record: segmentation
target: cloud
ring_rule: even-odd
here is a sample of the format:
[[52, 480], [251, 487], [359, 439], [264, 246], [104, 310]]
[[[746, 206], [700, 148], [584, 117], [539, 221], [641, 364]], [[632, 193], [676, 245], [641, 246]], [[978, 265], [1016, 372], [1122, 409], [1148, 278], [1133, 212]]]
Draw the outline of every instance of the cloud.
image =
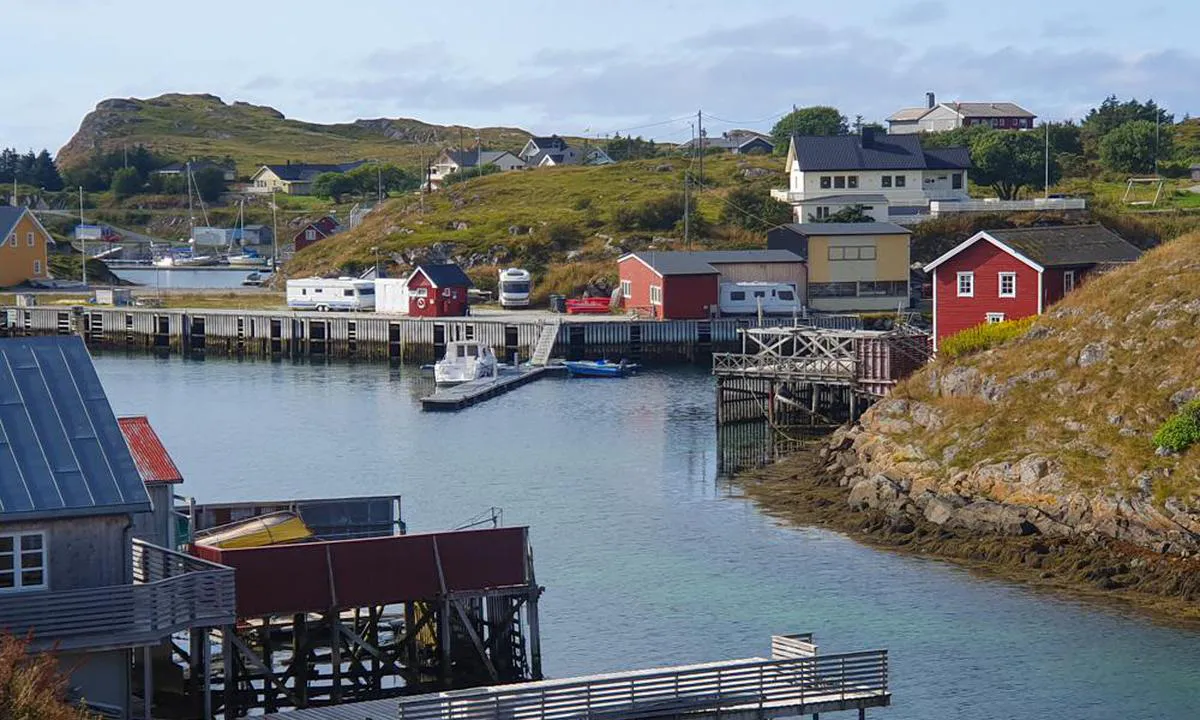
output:
[[[1200, 55], [1175, 49], [1133, 56], [1106, 49], [1067, 50], [1054, 45], [1047, 47], [980, 46], [963, 42], [931, 45], [917, 37], [906, 45], [903, 35], [827, 26], [806, 19], [779, 18], [772, 22], [730, 26], [675, 42], [640, 48], [588, 50], [544, 50], [531, 54], [516, 73], [492, 75], [477, 66], [447, 73], [440, 61], [455, 59], [439, 57], [439, 63], [378, 63], [378, 53], [364, 65], [374, 70], [353, 80], [340, 79], [309, 85], [317, 97], [349, 107], [390, 105], [407, 115], [452, 117], [473, 124], [485, 119], [512, 125], [542, 118], [552, 131], [556, 123], [586, 124], [598, 132], [685, 115], [699, 108], [723, 117], [758, 118], [796, 104], [833, 104], [848, 115], [880, 120], [899, 108], [921, 103], [925, 90], [935, 90], [941, 99], [1014, 101], [1047, 118], [1065, 118], [1111, 94], [1159, 97], [1166, 106], [1180, 109], [1200, 104], [1200, 89], [1189, 79], [1200, 76]], [[939, 9], [937, 2], [908, 5], [910, 17], [920, 5], [927, 14]], [[765, 40], [763, 36], [792, 39], [796, 42]]]
[[1049, 20], [1043, 23], [1040, 33], [1041, 37], [1049, 39], [1068, 39], [1093, 37], [1099, 33], [1098, 28], [1086, 19], [1076, 16], [1070, 16]]
[[884, 18], [887, 24], [891, 25], [910, 26], [926, 25], [941, 21], [946, 17], [948, 10], [944, 2], [937, 0], [919, 0], [903, 6], [890, 13]]

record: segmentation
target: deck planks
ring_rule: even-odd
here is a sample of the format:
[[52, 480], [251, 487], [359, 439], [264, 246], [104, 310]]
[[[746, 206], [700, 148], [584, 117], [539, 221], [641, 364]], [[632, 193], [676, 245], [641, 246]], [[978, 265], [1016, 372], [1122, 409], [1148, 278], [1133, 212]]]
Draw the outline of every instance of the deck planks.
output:
[[422, 409], [426, 411], [457, 411], [485, 401], [537, 380], [554, 371], [564, 369], [563, 366], [535, 366], [501, 371], [497, 377], [476, 380], [452, 386], [438, 388], [434, 394], [421, 399]]

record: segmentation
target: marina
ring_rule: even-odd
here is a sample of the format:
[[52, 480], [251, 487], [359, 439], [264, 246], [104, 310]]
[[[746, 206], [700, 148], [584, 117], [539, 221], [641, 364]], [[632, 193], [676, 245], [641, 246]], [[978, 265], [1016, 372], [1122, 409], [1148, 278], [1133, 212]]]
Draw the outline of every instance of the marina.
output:
[[494, 376], [485, 377], [451, 386], [438, 388], [433, 394], [421, 399], [422, 409], [428, 411], [456, 411], [477, 404], [537, 380], [544, 376], [566, 369], [560, 365], [526, 366], [501, 370]]

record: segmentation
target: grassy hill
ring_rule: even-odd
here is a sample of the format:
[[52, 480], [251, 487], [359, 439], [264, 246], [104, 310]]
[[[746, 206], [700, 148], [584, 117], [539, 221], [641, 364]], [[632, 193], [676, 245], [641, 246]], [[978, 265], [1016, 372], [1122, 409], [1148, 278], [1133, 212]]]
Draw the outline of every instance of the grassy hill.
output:
[[141, 143], [166, 157], [232, 157], [237, 163], [239, 175], [249, 175], [257, 165], [289, 161], [314, 162], [337, 162], [370, 158], [417, 166], [421, 158], [450, 145], [458, 145], [461, 137], [473, 145], [477, 133], [486, 147], [519, 151], [530, 134], [518, 128], [472, 128], [461, 126], [438, 126], [406, 118], [359, 120], [345, 124], [323, 125], [289, 119], [273, 108], [238, 102], [227, 104], [214, 95], [168, 94], [148, 99], [106, 99], [84, 118], [78, 132], [56, 155], [60, 167], [69, 168], [83, 163], [95, 149], [112, 150]]
[[[572, 290], [603, 274], [615, 275], [614, 258], [624, 250], [655, 246], [680, 247], [682, 234], [677, 227], [650, 230], [631, 226], [621, 218], [621, 209], [636, 210], [680, 194], [688, 159], [669, 157], [597, 167], [560, 167], [490, 175], [447, 187], [437, 193], [393, 199], [368, 217], [360, 228], [314, 245], [298, 254], [286, 269], [290, 277], [357, 270], [375, 263], [376, 256], [389, 265], [403, 266], [439, 254], [477, 269], [477, 281], [486, 286], [497, 264], [522, 264], [541, 276], [538, 284], [543, 292]], [[696, 246], [745, 247], [761, 246], [764, 236], [721, 221], [729, 192], [745, 185], [764, 198], [769, 188], [785, 183], [780, 160], [768, 157], [712, 156], [705, 161], [705, 189], [693, 193], [701, 225]]]

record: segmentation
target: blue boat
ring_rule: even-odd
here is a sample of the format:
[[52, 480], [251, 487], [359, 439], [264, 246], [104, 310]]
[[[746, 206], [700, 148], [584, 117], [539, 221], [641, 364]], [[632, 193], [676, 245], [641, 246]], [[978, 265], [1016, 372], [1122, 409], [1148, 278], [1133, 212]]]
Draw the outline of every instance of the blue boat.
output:
[[566, 361], [564, 364], [569, 375], [576, 376], [601, 377], [624, 377], [634, 373], [639, 369], [639, 365], [623, 360], [617, 364], [603, 360], [596, 361]]

